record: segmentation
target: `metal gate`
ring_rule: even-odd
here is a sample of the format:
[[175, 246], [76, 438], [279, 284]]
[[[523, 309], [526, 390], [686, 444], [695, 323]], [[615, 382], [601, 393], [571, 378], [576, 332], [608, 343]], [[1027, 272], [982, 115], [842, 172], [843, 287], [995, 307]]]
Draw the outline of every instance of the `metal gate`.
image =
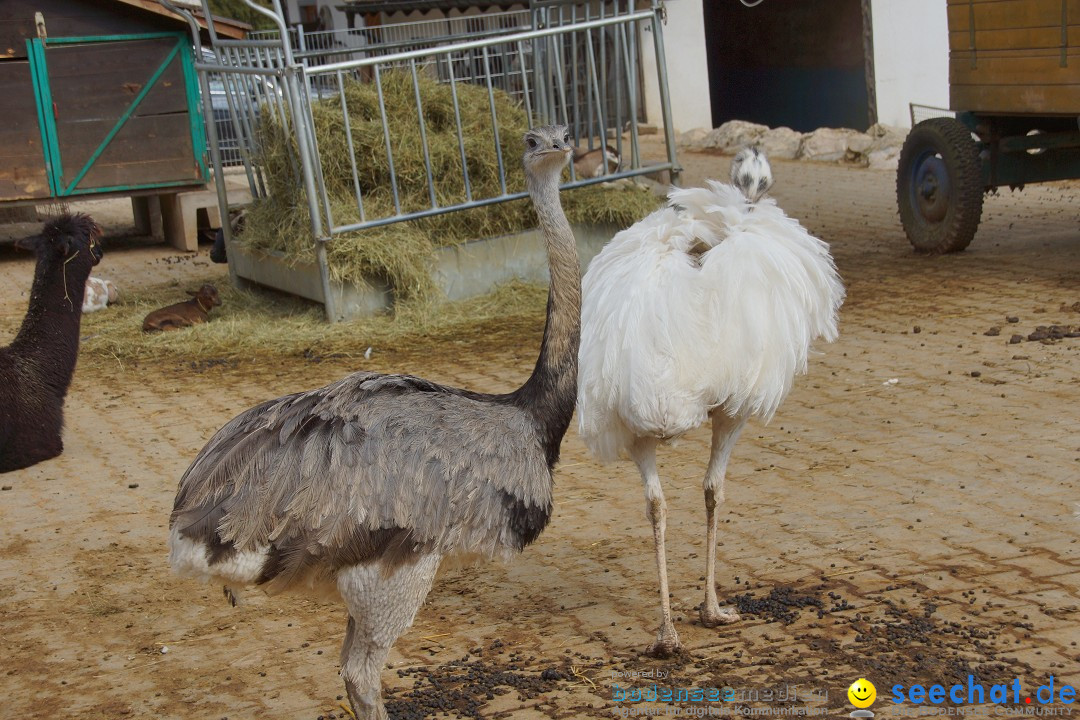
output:
[[104, 192], [199, 184], [208, 181], [208, 168], [204, 158], [205, 136], [190, 40], [184, 32], [84, 37], [38, 38], [27, 41], [49, 183], [54, 196], [61, 197]]

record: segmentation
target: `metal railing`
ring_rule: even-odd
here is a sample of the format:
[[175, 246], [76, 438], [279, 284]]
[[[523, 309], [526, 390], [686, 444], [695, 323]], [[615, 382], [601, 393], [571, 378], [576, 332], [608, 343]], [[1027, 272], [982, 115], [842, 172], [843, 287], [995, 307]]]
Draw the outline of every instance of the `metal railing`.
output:
[[909, 103], [909, 113], [912, 127], [924, 120], [940, 117], [955, 117], [956, 113], [950, 109], [914, 103]]
[[[219, 37], [209, 21], [210, 47], [203, 51], [194, 17], [165, 0], [160, 2], [188, 19], [195, 40], [206, 114], [211, 114], [209, 84], [221, 87], [231, 120], [230, 149], [240, 156], [254, 198], [265, 197], [276, 187], [301, 188], [308, 208], [328, 319], [338, 317], [326, 262], [326, 244], [341, 234], [526, 197], [524, 190], [509, 186], [504, 146], [519, 139], [499, 137], [500, 113], [524, 113], [530, 124], [566, 123], [579, 148], [612, 145], [620, 158], [617, 168], [604, 162], [598, 176], [578, 177], [572, 166], [568, 188], [665, 171], [676, 181], [678, 173], [667, 88], [660, 5], [636, 12], [628, 1], [615, 11], [593, 12], [561, 0], [533, 1], [531, 29], [490, 35], [485, 29], [469, 37], [440, 38], [440, 44], [384, 51], [370, 47], [313, 49], [285, 27], [279, 0], [272, 11], [244, 1], [276, 23], [277, 35], [234, 40]], [[640, 44], [651, 34], [667, 151], [665, 161], [648, 163], [641, 157], [636, 121], [643, 116]], [[330, 112], [344, 137], [354, 206], [346, 212], [331, 203], [314, 126], [313, 107], [324, 119]], [[441, 120], [456, 133], [458, 162], [453, 172], [434, 173], [423, 91], [434, 83], [450, 92], [453, 111]], [[402, 130], [389, 121], [385, 85], [392, 78], [396, 86], [408, 81], [418, 135], [409, 139], [411, 148], [423, 155], [424, 177], [401, 177], [394, 162], [402, 152]], [[377, 117], [366, 122], [369, 155], [359, 159], [349, 97], [356, 83], [374, 92]], [[490, 119], [481, 129], [464, 127], [459, 102], [467, 89], [473, 99], [483, 93]], [[476, 151], [478, 133], [484, 137], [483, 173], [497, 173], [497, 191], [482, 191], [473, 179], [466, 145]], [[221, 170], [223, 133], [209, 122], [210, 152], [224, 218], [228, 207]], [[267, 176], [264, 153], [271, 148], [287, 156], [287, 182]], [[373, 188], [365, 181], [372, 166], [379, 166], [386, 186]], [[381, 134], [377, 158], [370, 158], [372, 133]], [[373, 193], [392, 198], [392, 203], [372, 203]], [[222, 230], [231, 242], [231, 229], [227, 222]], [[427, 198], [419, 207], [415, 197]]]

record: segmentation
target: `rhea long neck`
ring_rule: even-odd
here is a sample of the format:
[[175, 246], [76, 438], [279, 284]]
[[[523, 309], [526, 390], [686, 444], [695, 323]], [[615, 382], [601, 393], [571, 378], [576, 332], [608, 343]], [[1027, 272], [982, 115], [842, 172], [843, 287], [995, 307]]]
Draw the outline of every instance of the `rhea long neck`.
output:
[[550, 280], [545, 329], [539, 356], [531, 376], [513, 396], [515, 403], [532, 415], [542, 436], [550, 467], [557, 461], [561, 440], [569, 425], [576, 403], [578, 355], [580, 332], [581, 283], [577, 244], [558, 197], [562, 165], [558, 169], [538, 178], [526, 172], [526, 184], [536, 210], [545, 241], [550, 271]]
[[33, 361], [41, 377], [51, 385], [65, 390], [70, 382], [76, 361], [84, 290], [89, 267], [78, 261], [68, 263], [59, 268], [52, 265], [55, 261], [38, 260], [28, 309], [21, 327], [11, 347], [27, 359]]

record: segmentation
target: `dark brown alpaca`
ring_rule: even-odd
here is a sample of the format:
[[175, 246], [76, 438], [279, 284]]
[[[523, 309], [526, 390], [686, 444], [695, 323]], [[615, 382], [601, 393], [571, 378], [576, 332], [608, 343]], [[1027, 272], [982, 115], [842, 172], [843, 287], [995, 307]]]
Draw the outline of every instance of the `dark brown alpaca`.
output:
[[88, 216], [83, 214], [65, 214], [47, 223], [40, 238], [21, 245], [32, 245], [37, 259], [28, 310], [21, 327], [12, 344], [0, 349], [0, 473], [17, 470], [57, 456], [62, 452], [63, 403], [76, 365], [85, 284], [92, 267], [98, 264], [102, 255], [100, 227]]
[[198, 291], [186, 291], [193, 299], [164, 307], [149, 313], [144, 320], [142, 330], [146, 332], [174, 330], [207, 321], [210, 309], [222, 304], [215, 286], [205, 283]]

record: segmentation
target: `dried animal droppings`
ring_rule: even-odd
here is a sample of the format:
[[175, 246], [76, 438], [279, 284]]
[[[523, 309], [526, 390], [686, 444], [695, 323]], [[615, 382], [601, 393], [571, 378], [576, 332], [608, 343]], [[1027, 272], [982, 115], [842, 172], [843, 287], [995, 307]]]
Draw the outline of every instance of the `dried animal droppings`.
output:
[[1000, 326], [993, 326], [983, 333], [986, 336], [994, 337], [1000, 335], [1001, 330]]

